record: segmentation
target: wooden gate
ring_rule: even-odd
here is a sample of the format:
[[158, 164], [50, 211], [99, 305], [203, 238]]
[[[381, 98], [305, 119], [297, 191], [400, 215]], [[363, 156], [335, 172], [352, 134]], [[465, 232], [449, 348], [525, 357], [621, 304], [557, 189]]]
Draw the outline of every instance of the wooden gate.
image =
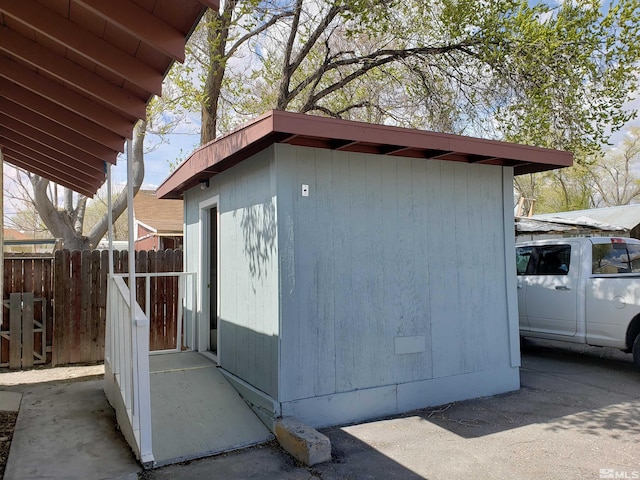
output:
[[33, 292], [11, 293], [9, 300], [3, 301], [3, 307], [7, 307], [9, 313], [7, 322], [7, 317], [3, 317], [3, 321], [0, 327], [0, 366], [12, 368], [30, 368], [37, 364], [43, 364], [47, 362], [46, 333], [45, 325], [36, 318], [45, 318], [43, 314], [46, 309], [46, 300], [42, 298], [34, 298]]
[[[0, 367], [22, 368], [49, 362], [52, 366], [82, 363], [97, 363], [103, 361], [109, 251], [76, 251], [60, 250], [49, 256], [5, 254], [3, 314], [0, 330]], [[176, 348], [176, 336], [179, 306], [177, 277], [150, 277], [150, 346], [152, 351]], [[183, 267], [183, 251], [164, 251], [136, 252], [136, 272], [143, 273], [180, 272]], [[126, 251], [115, 252], [113, 256], [115, 273], [126, 273], [128, 269], [128, 256]], [[145, 278], [139, 278], [136, 283], [138, 303], [145, 308]], [[27, 319], [33, 315], [33, 322]]]

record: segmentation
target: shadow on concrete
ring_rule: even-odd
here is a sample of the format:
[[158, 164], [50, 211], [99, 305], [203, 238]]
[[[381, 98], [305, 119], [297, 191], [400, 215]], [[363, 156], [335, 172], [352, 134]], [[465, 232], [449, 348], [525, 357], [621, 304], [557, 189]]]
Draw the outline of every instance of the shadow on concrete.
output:
[[332, 461], [311, 467], [307, 467], [297, 462], [280, 447], [276, 441], [242, 450], [186, 463], [168, 466], [142, 472], [139, 478], [143, 480], [169, 480], [187, 478], [191, 480], [203, 479], [248, 480], [334, 480], [355, 479], [386, 480], [393, 479], [420, 480], [427, 478], [417, 474], [380, 452], [371, 446], [338, 428], [325, 431], [330, 435], [332, 444]]
[[515, 392], [484, 398], [455, 403], [409, 413], [465, 438], [476, 438], [533, 424], [543, 424], [548, 431], [570, 430], [599, 437], [606, 436], [616, 439], [625, 434], [640, 434], [640, 373], [635, 369], [630, 356], [616, 350], [584, 346], [567, 345], [563, 343], [538, 340], [526, 340], [522, 350], [521, 389]]

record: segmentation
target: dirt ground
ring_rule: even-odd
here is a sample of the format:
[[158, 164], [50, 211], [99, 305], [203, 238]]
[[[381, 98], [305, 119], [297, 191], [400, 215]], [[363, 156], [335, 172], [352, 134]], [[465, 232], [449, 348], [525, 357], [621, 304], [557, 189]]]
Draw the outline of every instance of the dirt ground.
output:
[[9, 454], [9, 452], [17, 417], [17, 413], [4, 412], [0, 412], [0, 478], [3, 477]]

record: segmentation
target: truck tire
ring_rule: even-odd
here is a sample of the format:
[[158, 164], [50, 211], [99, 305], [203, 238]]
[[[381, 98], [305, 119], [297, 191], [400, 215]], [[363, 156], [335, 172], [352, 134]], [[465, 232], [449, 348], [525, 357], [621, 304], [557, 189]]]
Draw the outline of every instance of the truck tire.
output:
[[633, 356], [633, 360], [636, 367], [640, 368], [640, 334], [638, 335], [637, 335], [633, 343], [632, 350]]

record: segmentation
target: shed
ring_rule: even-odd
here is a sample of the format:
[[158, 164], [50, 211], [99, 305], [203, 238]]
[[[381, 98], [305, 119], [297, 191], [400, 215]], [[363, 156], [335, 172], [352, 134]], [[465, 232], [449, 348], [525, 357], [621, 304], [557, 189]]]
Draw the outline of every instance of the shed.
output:
[[293, 416], [313, 427], [347, 423], [480, 396], [518, 390], [520, 365], [513, 221], [513, 175], [570, 166], [573, 160], [570, 153], [480, 139], [283, 112], [273, 111], [195, 151], [157, 190], [159, 198], [183, 198], [185, 211], [185, 269], [199, 272], [200, 286], [195, 349], [215, 359], [223, 372], [267, 424], [275, 418]]

